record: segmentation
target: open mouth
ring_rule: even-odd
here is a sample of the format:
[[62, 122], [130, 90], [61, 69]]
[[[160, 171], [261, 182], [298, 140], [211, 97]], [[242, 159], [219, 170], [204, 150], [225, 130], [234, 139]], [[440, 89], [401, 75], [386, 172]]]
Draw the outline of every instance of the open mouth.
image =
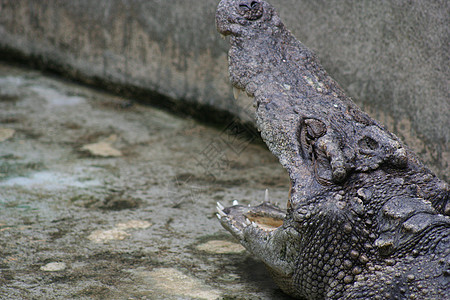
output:
[[268, 190], [266, 190], [264, 202], [262, 204], [255, 206], [247, 205], [249, 206], [242, 205], [236, 200], [233, 201], [232, 206], [228, 207], [224, 207], [221, 203], [217, 202], [217, 216], [221, 223], [226, 228], [239, 239], [243, 239], [243, 231], [247, 228], [259, 231], [260, 234], [270, 234], [282, 225], [287, 212], [279, 208], [274, 204], [270, 203]]
[[[286, 210], [279, 208], [277, 203], [272, 203], [270, 199], [268, 190], [266, 188], [264, 199], [261, 204], [255, 206], [249, 205], [241, 205], [237, 199], [232, 202], [232, 206], [226, 207], [219, 202], [217, 202], [217, 211], [216, 215], [224, 227], [240, 240], [242, 240], [246, 230], [257, 231], [257, 236], [263, 237], [271, 234], [277, 229], [282, 226], [287, 213]], [[245, 87], [240, 87], [232, 83], [234, 100], [239, 101], [239, 98], [245, 98], [253, 102], [254, 100], [254, 94]], [[241, 97], [241, 95], [245, 95], [248, 97]], [[254, 101], [253, 106], [257, 105]], [[226, 37], [223, 33], [222, 37]]]

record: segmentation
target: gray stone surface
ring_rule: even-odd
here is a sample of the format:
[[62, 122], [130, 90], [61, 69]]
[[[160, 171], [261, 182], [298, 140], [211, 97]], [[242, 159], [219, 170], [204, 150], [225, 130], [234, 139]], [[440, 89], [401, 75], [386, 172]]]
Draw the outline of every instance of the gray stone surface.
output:
[[0, 65], [0, 299], [256, 299], [288, 299], [272, 282], [262, 264], [256, 261], [222, 228], [215, 215], [216, 201], [231, 204], [232, 199], [238, 199], [244, 204], [259, 202], [264, 196], [264, 189], [269, 187], [273, 198], [286, 203], [289, 181], [286, 173], [273, 155], [260, 144], [250, 143], [250, 139], [202, 125], [194, 121], [176, 117], [158, 109], [132, 103], [127, 99], [45, 76], [35, 71]]
[[[227, 79], [226, 44], [215, 31], [214, 13], [218, 0], [129, 1], [109, 0], [92, 1], [44, 0], [0, 0], [0, 48], [2, 57], [19, 56], [39, 62], [40, 66], [57, 70], [68, 76], [90, 83], [100, 84], [116, 92], [125, 90], [134, 95], [142, 95], [142, 91], [152, 91], [166, 97], [147, 97], [146, 101], [199, 114], [211, 108], [246, 117], [232, 99], [231, 89]], [[431, 167], [442, 177], [448, 179], [450, 155], [448, 144], [450, 139], [450, 105], [448, 85], [449, 71], [449, 1], [405, 1], [395, 0], [381, 3], [374, 1], [319, 1], [273, 0], [284, 22], [304, 44], [315, 50], [326, 68], [363, 108], [397, 134], [421, 156], [423, 161]], [[221, 114], [206, 114], [210, 119]]]

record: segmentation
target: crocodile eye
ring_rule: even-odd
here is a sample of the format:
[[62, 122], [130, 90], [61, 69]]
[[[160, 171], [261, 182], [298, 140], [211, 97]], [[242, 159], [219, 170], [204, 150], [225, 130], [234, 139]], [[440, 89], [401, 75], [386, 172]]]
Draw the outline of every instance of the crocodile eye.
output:
[[301, 148], [302, 157], [306, 158], [307, 156], [311, 155], [313, 151], [312, 147], [315, 143], [317, 139], [318, 139], [327, 133], [327, 127], [325, 123], [317, 119], [309, 118], [300, 121], [300, 124], [298, 133], [298, 138]]
[[326, 126], [322, 121], [315, 119], [307, 119], [303, 122], [305, 122], [307, 131], [307, 136], [312, 140], [313, 140], [317, 139], [326, 134], [327, 131]]
[[379, 143], [375, 140], [372, 138], [368, 136], [366, 136], [357, 142], [360, 148], [360, 152], [365, 153], [369, 153], [374, 151], [378, 149], [379, 147]]

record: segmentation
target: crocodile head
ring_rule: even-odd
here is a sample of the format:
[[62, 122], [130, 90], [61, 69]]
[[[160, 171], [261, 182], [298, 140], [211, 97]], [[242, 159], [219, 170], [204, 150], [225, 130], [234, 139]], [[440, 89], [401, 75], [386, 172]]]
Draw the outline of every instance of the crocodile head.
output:
[[[286, 29], [273, 7], [265, 1], [223, 0], [217, 5], [216, 22], [218, 32], [230, 39], [229, 62], [230, 80], [235, 89], [244, 91], [254, 99], [257, 126], [264, 141], [289, 174], [291, 186], [286, 209], [281, 209], [269, 203], [268, 194], [260, 206], [243, 206], [236, 203], [227, 209], [218, 202], [218, 216], [223, 226], [233, 234], [247, 250], [263, 261], [278, 284], [285, 292], [296, 297], [312, 299], [350, 297], [355, 290], [354, 296], [368, 298], [382, 291], [388, 296], [392, 294], [413, 295], [418, 291], [410, 284], [423, 278], [412, 273], [433, 273], [442, 280], [446, 267], [436, 262], [448, 246], [448, 230], [450, 222], [442, 213], [448, 212], [449, 187], [424, 167], [399, 139], [359, 109], [322, 67], [315, 56]], [[430, 281], [421, 285], [439, 293], [439, 284]], [[410, 268], [405, 257], [415, 252], [416, 266]], [[388, 266], [395, 271], [379, 276], [379, 270]], [[440, 231], [446, 231], [446, 237], [439, 235]], [[430, 235], [428, 240], [424, 238], [425, 232]]]

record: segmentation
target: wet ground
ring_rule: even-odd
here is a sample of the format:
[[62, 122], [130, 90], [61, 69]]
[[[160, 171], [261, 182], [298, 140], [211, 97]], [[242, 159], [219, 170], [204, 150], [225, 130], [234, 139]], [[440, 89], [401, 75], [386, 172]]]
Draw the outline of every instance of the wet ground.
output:
[[0, 299], [288, 299], [272, 282], [262, 264], [254, 260], [220, 225], [215, 216], [215, 204], [218, 200], [228, 205], [234, 198], [245, 204], [261, 202], [266, 188], [270, 189], [271, 198], [286, 202], [288, 189], [288, 178], [281, 166], [263, 145], [252, 142], [252, 135], [242, 135], [242, 130], [232, 121], [222, 130], [209, 127], [117, 96], [44, 75], [36, 71], [2, 65], [0, 71]]

